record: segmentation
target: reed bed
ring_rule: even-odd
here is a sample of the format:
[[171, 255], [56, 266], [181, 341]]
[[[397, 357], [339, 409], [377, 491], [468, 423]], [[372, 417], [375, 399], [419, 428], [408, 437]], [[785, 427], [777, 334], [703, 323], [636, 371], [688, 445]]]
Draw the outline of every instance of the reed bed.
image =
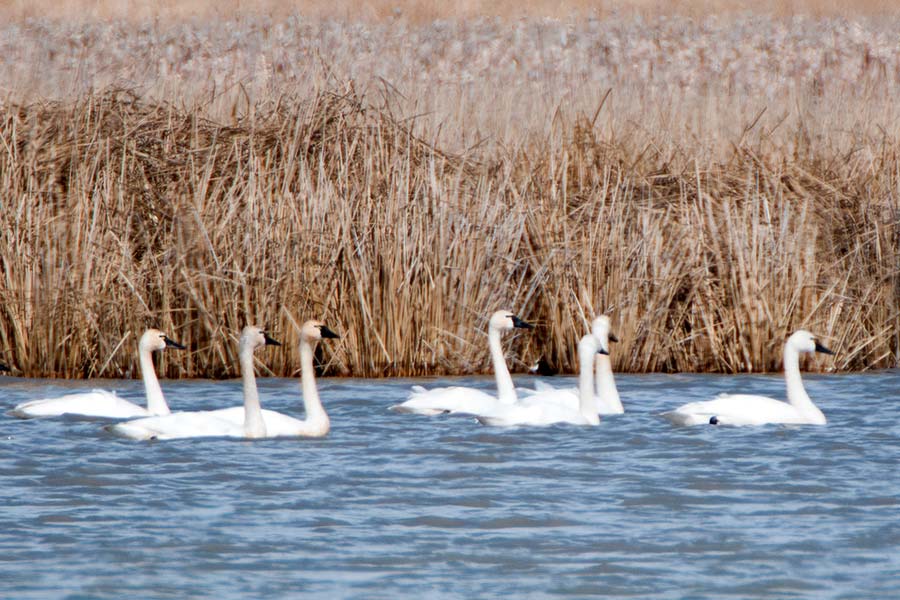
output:
[[[565, 370], [575, 368], [575, 343], [596, 311], [609, 311], [622, 342], [614, 349], [615, 369], [626, 371], [762, 371], [778, 369], [783, 338], [801, 325], [818, 333], [840, 353], [811, 367], [842, 370], [893, 366], [900, 355], [900, 212], [898, 196], [900, 133], [891, 99], [900, 85], [900, 54], [890, 42], [891, 23], [751, 18], [719, 27], [678, 18], [646, 26], [627, 21], [573, 23], [481, 21], [396, 28], [335, 23], [278, 25], [252, 19], [221, 28], [185, 26], [148, 30], [145, 55], [126, 49], [142, 36], [123, 22], [73, 30], [39, 21], [9, 35], [31, 73], [2, 52], [8, 99], [0, 106], [0, 342], [5, 358], [25, 374], [79, 377], [134, 375], [134, 346], [142, 328], [155, 323], [192, 350], [164, 353], [161, 368], [169, 376], [233, 376], [237, 333], [246, 322], [265, 324], [289, 344], [262, 357], [261, 368], [278, 375], [295, 373], [297, 324], [313, 316], [325, 319], [343, 338], [318, 350], [325, 373], [371, 376], [484, 372], [489, 367], [483, 328], [488, 313], [503, 306], [540, 325], [534, 333], [510, 336], [510, 360], [515, 370], [542, 354]], [[86, 34], [92, 41], [45, 53], [47, 42]], [[314, 29], [319, 42], [304, 47]]]

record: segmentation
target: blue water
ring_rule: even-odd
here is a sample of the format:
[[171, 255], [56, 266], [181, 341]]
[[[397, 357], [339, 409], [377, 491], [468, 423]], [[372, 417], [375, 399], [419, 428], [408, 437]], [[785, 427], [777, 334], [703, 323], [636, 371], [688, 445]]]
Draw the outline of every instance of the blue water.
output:
[[[0, 416], [0, 597], [7, 598], [383, 598], [899, 598], [900, 588], [900, 371], [870, 374], [807, 376], [807, 389], [830, 420], [826, 427], [675, 428], [657, 416], [658, 412], [729, 389], [782, 396], [782, 379], [768, 376], [617, 376], [627, 414], [605, 419], [598, 428], [490, 429], [464, 417], [422, 417], [389, 413], [385, 407], [404, 398], [412, 380], [320, 380], [320, 393], [332, 419], [332, 433], [324, 440], [239, 441], [214, 439], [143, 443], [113, 438], [96, 422], [67, 419], [26, 421]], [[105, 381], [88, 385], [0, 377], [0, 408], [79, 387], [103, 386], [142, 401], [140, 381]], [[239, 404], [239, 382], [162, 382], [171, 406], [193, 410]], [[300, 386], [296, 380], [259, 380], [266, 407], [298, 414]], [[490, 390], [491, 379], [463, 380]]]

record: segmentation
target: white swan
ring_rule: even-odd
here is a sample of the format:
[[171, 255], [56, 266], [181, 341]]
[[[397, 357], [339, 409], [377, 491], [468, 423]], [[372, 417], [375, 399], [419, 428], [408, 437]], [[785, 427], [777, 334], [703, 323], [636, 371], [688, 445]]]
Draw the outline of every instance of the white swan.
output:
[[[313, 359], [315, 345], [322, 339], [336, 339], [340, 337], [320, 321], [311, 320], [304, 323], [301, 329], [300, 343], [301, 381], [305, 414], [305, 419], [299, 419], [268, 410], [261, 410], [267, 437], [325, 437], [330, 430], [330, 420], [320, 400], [316, 386]], [[244, 421], [240, 406], [227, 409], [213, 411], [216, 416], [237, 423]], [[255, 395], [255, 383], [253, 389]]]
[[313, 347], [320, 339], [339, 337], [318, 321], [307, 321], [301, 329], [301, 366], [306, 419], [302, 420], [261, 408], [254, 374], [253, 355], [254, 350], [265, 345], [281, 345], [261, 329], [253, 326], [244, 327], [240, 341], [240, 358], [243, 384], [244, 402], [242, 406], [212, 411], [174, 413], [168, 416], [139, 419], [107, 428], [115, 434], [132, 439], [154, 439], [165, 440], [198, 437], [232, 437], [252, 439], [260, 439], [276, 437], [321, 437], [327, 434], [330, 428], [330, 422], [319, 399], [315, 385], [313, 362]]
[[598, 425], [600, 420], [597, 412], [593, 381], [594, 373], [594, 361], [597, 354], [607, 354], [608, 350], [603, 347], [595, 335], [589, 334], [581, 338], [578, 345], [579, 367], [579, 385], [577, 397], [568, 390], [559, 390], [555, 389], [532, 394], [519, 400], [515, 404], [503, 406], [499, 405], [494, 406], [492, 411], [477, 416], [478, 421], [485, 425], [500, 426], [518, 426], [522, 425], [541, 426], [559, 423], [566, 423], [578, 425]]
[[427, 389], [414, 385], [407, 401], [388, 408], [396, 412], [418, 414], [431, 416], [448, 412], [478, 414], [496, 403], [511, 404], [516, 401], [516, 392], [505, 359], [500, 340], [501, 333], [516, 328], [533, 329], [532, 325], [523, 321], [507, 309], [494, 312], [488, 326], [488, 340], [498, 393], [496, 397], [478, 389], [460, 386]]
[[156, 329], [148, 329], [141, 337], [139, 343], [139, 361], [147, 402], [146, 408], [140, 406], [119, 397], [113, 392], [96, 389], [89, 392], [75, 393], [56, 398], [36, 400], [19, 404], [10, 411], [11, 415], [22, 418], [46, 417], [68, 415], [102, 418], [128, 418], [152, 415], [165, 415], [170, 413], [153, 366], [151, 353], [169, 348], [185, 349], [182, 345], [170, 339], [162, 332]]
[[814, 405], [803, 386], [799, 366], [799, 353], [818, 353], [835, 354], [819, 343], [814, 335], [804, 330], [799, 330], [789, 337], [785, 344], [783, 357], [787, 394], [787, 403], [764, 396], [739, 394], [735, 395], [723, 394], [712, 400], [689, 403], [662, 415], [676, 425], [714, 424], [731, 425], [796, 424], [810, 424], [823, 425], [827, 422], [824, 414]]
[[[600, 353], [596, 356], [595, 397], [598, 413], [602, 415], [623, 414], [624, 410], [615, 382], [609, 354]], [[604, 349], [609, 347], [609, 342], [619, 342], [618, 338], [611, 332], [611, 326], [609, 317], [605, 315], [600, 315], [592, 322], [592, 333]]]
[[[611, 415], [625, 413], [617, 390], [613, 374], [609, 355], [605, 353], [596, 353], [596, 374], [594, 378], [596, 411], [601, 415]], [[573, 408], [577, 407], [580, 394], [579, 388], [557, 388], [544, 382], [536, 381], [534, 390], [522, 390], [524, 396], [528, 397], [537, 394], [554, 401], [560, 401], [568, 403]], [[610, 318], [606, 315], [599, 315], [592, 322], [592, 334], [602, 348], [609, 348], [609, 343], [620, 341], [611, 331], [611, 325]], [[552, 396], [553, 392], [557, 392], [560, 396]]]

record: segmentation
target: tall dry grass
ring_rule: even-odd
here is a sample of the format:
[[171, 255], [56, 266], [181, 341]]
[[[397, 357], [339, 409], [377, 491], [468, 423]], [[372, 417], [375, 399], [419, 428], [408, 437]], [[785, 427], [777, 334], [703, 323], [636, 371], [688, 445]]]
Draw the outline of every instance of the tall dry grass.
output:
[[[838, 348], [837, 368], [883, 367], [895, 362], [900, 302], [897, 205], [887, 192], [897, 187], [897, 145], [884, 145], [868, 169], [822, 164], [811, 158], [771, 165], [751, 148], [737, 147], [728, 162], [711, 169], [668, 170], [624, 143], [598, 139], [585, 119], [560, 125], [560, 133], [488, 160], [449, 155], [413, 135], [405, 124], [368, 105], [351, 89], [322, 92], [308, 102], [288, 101], [227, 127], [165, 105], [147, 104], [126, 91], [105, 92], [73, 102], [10, 107], [2, 114], [2, 266], [3, 283], [0, 337], [12, 362], [28, 374], [78, 376], [123, 375], [133, 366], [132, 348], [142, 327], [156, 322], [193, 348], [192, 353], [166, 355], [166, 373], [186, 376], [231, 374], [236, 363], [234, 335], [246, 321], [264, 323], [290, 340], [295, 324], [312, 315], [324, 317], [344, 336], [322, 353], [330, 371], [366, 376], [481, 371], [486, 365], [483, 337], [475, 331], [485, 313], [504, 305], [541, 324], [536, 334], [515, 339], [515, 355], [544, 353], [563, 366], [574, 365], [574, 341], [596, 310], [611, 310], [623, 342], [615, 349], [616, 367], [625, 370], [756, 370], [776, 368], [784, 335], [800, 325], [818, 331]], [[298, 360], [293, 345], [266, 360], [273, 373], [289, 373]]]
[[[0, 113], [0, 343], [4, 358], [29, 375], [120, 376], [134, 373], [133, 348], [141, 329], [152, 322], [192, 347], [191, 353], [166, 353], [161, 366], [168, 376], [221, 376], [235, 373], [235, 336], [245, 322], [264, 323], [292, 343], [296, 324], [311, 316], [325, 318], [343, 338], [320, 349], [326, 371], [367, 376], [485, 371], [488, 363], [482, 330], [486, 313], [503, 306], [539, 323], [537, 332], [510, 340], [513, 367], [544, 354], [565, 369], [575, 367], [574, 343], [596, 311], [610, 311], [621, 340], [614, 354], [616, 369], [636, 371], [758, 371], [778, 368], [783, 337], [801, 325], [822, 334], [840, 353], [818, 367], [848, 369], [892, 366], [900, 355], [900, 211], [898, 196], [900, 130], [892, 99], [900, 84], [900, 54], [889, 44], [890, 26], [804, 20], [788, 22], [753, 19], [720, 29], [679, 19], [649, 26], [624, 20], [580, 26], [548, 23], [435, 25], [398, 29], [305, 24], [264, 35], [265, 22], [246, 22], [231, 30], [156, 27], [122, 39], [123, 25], [72, 30], [39, 23], [17, 34], [16, 54], [0, 61], [8, 91]], [[264, 359], [272, 373], [289, 374], [298, 362], [294, 343]]]

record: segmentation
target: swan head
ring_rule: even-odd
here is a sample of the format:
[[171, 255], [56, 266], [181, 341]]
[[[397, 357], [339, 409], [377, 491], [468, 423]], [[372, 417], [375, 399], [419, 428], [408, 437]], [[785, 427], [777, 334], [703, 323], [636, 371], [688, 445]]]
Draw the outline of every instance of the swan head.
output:
[[301, 328], [301, 338], [308, 342], [316, 342], [322, 339], [336, 339], [340, 337], [327, 327], [323, 322], [315, 320], [310, 320], [305, 322]]
[[279, 342], [270, 337], [264, 329], [256, 326], [248, 325], [242, 331], [239, 343], [240, 349], [249, 348], [252, 350], [266, 345], [281, 346]]
[[590, 357], [591, 362], [595, 354], [609, 355], [608, 349], [598, 340], [596, 336], [592, 334], [589, 334], [582, 337], [578, 344], [578, 350], [579, 356]]
[[141, 350], [154, 351], [160, 351], [168, 348], [185, 349], [185, 347], [169, 338], [165, 333], [157, 329], [152, 328], [145, 331], [140, 340], [139, 347]]
[[815, 335], [805, 330], [799, 330], [788, 338], [786, 346], [790, 347], [799, 353], [813, 353], [818, 352], [832, 355], [835, 353], [820, 343]]
[[591, 330], [592, 334], [604, 348], [608, 349], [608, 342], [617, 342], [620, 340], [611, 331], [611, 319], [606, 315], [598, 315], [592, 322]]
[[532, 329], [534, 326], [522, 320], [512, 312], [507, 310], [495, 311], [491, 317], [489, 323], [490, 328], [502, 331], [509, 330], [516, 328]]

